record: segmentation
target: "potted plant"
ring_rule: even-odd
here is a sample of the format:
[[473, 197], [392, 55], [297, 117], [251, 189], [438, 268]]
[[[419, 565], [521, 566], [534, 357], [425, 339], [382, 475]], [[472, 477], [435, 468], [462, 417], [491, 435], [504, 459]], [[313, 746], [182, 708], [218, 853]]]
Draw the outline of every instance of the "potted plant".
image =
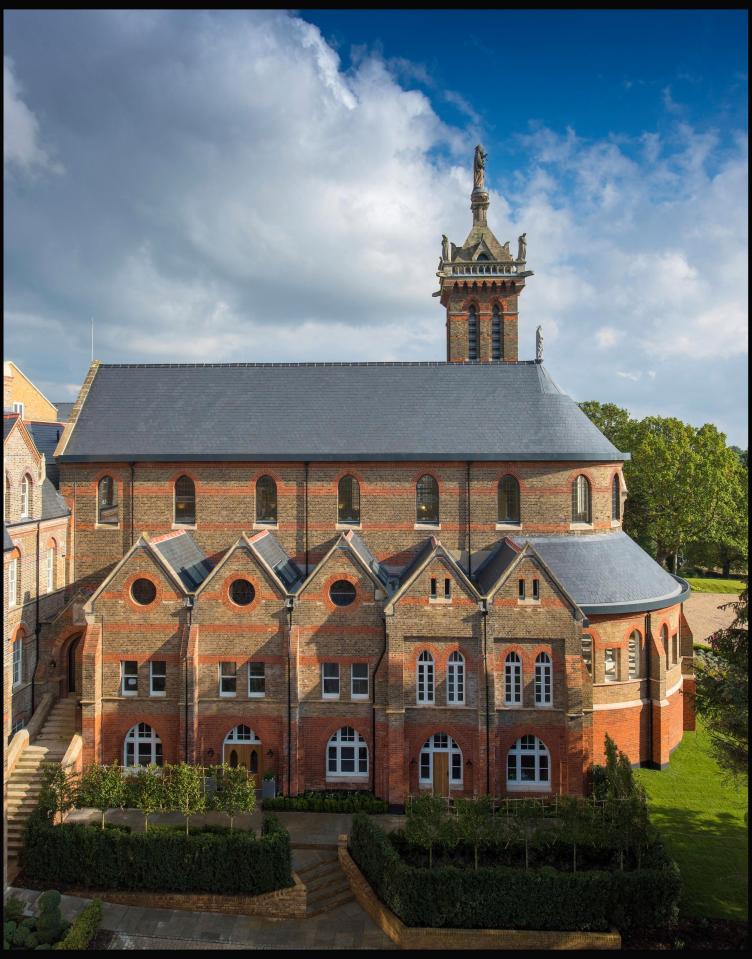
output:
[[272, 772], [266, 772], [263, 777], [262, 784], [262, 799], [273, 799], [276, 795], [276, 789], [275, 774]]

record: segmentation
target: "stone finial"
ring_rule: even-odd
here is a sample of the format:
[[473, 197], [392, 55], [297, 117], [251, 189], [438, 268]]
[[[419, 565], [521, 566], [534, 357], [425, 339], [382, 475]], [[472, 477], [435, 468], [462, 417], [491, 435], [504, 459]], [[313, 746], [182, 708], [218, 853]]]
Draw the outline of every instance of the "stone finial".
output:
[[482, 145], [478, 144], [475, 149], [473, 171], [474, 189], [485, 190], [484, 176], [485, 170], [485, 161], [487, 157], [487, 153], [483, 149]]
[[525, 262], [526, 260], [526, 233], [523, 233], [518, 239], [518, 261]]
[[542, 326], [539, 325], [536, 330], [536, 362], [543, 362], [543, 337]]
[[442, 260], [447, 262], [450, 258], [449, 251], [449, 243], [447, 235], [442, 235]]

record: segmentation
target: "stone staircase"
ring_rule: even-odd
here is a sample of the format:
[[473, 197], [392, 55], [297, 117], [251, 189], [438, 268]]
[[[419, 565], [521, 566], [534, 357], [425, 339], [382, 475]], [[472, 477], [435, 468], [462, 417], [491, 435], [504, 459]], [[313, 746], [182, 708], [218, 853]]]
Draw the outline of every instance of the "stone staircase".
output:
[[76, 700], [71, 698], [58, 701], [53, 707], [35, 742], [24, 749], [7, 783], [7, 830], [8, 871], [9, 877], [18, 869], [18, 857], [23, 841], [23, 835], [27, 819], [36, 806], [42, 785], [42, 764], [46, 762], [61, 762], [76, 731]]
[[341, 868], [336, 853], [327, 858], [296, 871], [301, 880], [305, 883], [308, 891], [307, 902], [307, 916], [312, 917], [328, 912], [354, 900], [350, 884]]

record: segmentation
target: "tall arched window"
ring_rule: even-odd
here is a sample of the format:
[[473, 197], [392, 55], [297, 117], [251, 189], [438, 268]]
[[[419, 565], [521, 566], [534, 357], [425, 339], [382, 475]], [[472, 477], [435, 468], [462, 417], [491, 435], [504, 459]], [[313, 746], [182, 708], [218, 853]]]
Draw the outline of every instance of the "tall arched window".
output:
[[[420, 755], [419, 783], [424, 784], [433, 784], [438, 792], [442, 792], [441, 784], [435, 781], [443, 776], [447, 778], [450, 785], [461, 786], [463, 781], [463, 772], [462, 753], [459, 747], [453, 739], [445, 733], [436, 733], [428, 739], [422, 748]], [[447, 757], [441, 764], [442, 770], [434, 768], [437, 754]]]
[[20, 514], [21, 518], [26, 518], [30, 516], [31, 512], [31, 498], [32, 482], [27, 473], [22, 479], [21, 490], [21, 507]]
[[23, 682], [23, 649], [24, 635], [23, 631], [19, 631], [18, 635], [13, 643], [12, 650], [12, 684], [14, 688]]
[[503, 350], [502, 323], [500, 307], [494, 304], [492, 318], [492, 357], [495, 361], [503, 359]]
[[338, 523], [360, 524], [360, 504], [359, 485], [358, 481], [354, 476], [346, 475], [339, 480], [338, 489]]
[[434, 662], [433, 658], [429, 652], [424, 650], [418, 657], [417, 666], [417, 703], [434, 703]]
[[351, 778], [366, 777], [368, 773], [368, 751], [365, 739], [351, 727], [347, 726], [339, 729], [329, 740], [327, 746], [327, 778], [338, 777]]
[[163, 765], [163, 757], [161, 740], [152, 727], [145, 723], [138, 723], [129, 730], [125, 737], [124, 752], [124, 767], [146, 766], [152, 764]]
[[56, 587], [56, 545], [54, 540], [51, 540], [47, 548], [46, 562], [47, 582], [47, 592], [50, 593], [54, 591]]
[[4, 518], [6, 523], [11, 521], [11, 484], [8, 474], [5, 475], [4, 498]]
[[439, 496], [438, 483], [433, 476], [426, 474], [419, 479], [416, 488], [416, 521], [420, 523], [438, 525], [439, 521]]
[[664, 624], [661, 628], [660, 633], [661, 641], [665, 657], [665, 664], [668, 669], [669, 663], [669, 634], [668, 627]]
[[640, 653], [640, 634], [637, 630], [633, 630], [629, 636], [628, 645], [628, 671], [629, 679], [634, 679], [639, 678], [641, 672]]
[[612, 520], [616, 521], [620, 520], [621, 510], [621, 494], [619, 478], [618, 474], [615, 474], [612, 480]]
[[551, 784], [550, 779], [550, 757], [548, 749], [538, 738], [532, 735], [526, 735], [519, 738], [509, 752], [507, 758], [507, 786], [508, 790], [541, 789], [549, 789]]
[[449, 656], [447, 670], [447, 702], [450, 704], [464, 704], [465, 700], [464, 665], [464, 657], [457, 651], [455, 651]]
[[591, 523], [591, 493], [590, 484], [587, 477], [582, 474], [576, 478], [572, 487], [572, 522], [579, 523]]
[[175, 484], [175, 515], [174, 520], [175, 524], [195, 525], [196, 519], [196, 506], [195, 485], [193, 481], [190, 477], [184, 475], [179, 477]]
[[20, 587], [19, 577], [20, 563], [18, 558], [13, 558], [7, 566], [8, 574], [8, 606], [13, 607], [17, 606], [19, 601]]
[[522, 666], [520, 656], [515, 652], [511, 652], [505, 657], [504, 680], [505, 687], [504, 692], [504, 700], [506, 705], [520, 705], [522, 701]]
[[516, 478], [510, 475], [502, 477], [498, 485], [498, 514], [497, 521], [500, 523], [520, 523], [520, 491], [519, 484]]
[[117, 525], [118, 521], [118, 509], [115, 497], [115, 485], [112, 476], [104, 476], [99, 480], [98, 487], [98, 524]]
[[535, 666], [535, 676], [534, 680], [535, 692], [535, 702], [536, 706], [552, 706], [552, 664], [550, 656], [546, 652], [542, 652], [536, 657]]
[[468, 319], [468, 360], [478, 360], [478, 319], [476, 307], [474, 305], [469, 308]]
[[277, 489], [275, 481], [271, 476], [263, 475], [256, 481], [256, 523], [277, 523]]

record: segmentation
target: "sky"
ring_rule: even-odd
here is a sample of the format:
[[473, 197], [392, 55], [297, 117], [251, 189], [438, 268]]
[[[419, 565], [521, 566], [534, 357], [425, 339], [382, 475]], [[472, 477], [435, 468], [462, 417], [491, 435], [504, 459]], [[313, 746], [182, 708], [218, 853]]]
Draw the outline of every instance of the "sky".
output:
[[529, 278], [520, 300], [520, 359], [534, 358], [536, 326], [544, 328], [546, 369], [570, 396], [625, 406], [635, 416], [675, 416], [693, 424], [715, 423], [735, 445], [747, 447], [747, 11], [624, 11], [18, 11], [4, 16], [4, 351], [53, 401], [74, 400], [91, 358], [91, 319], [95, 326], [95, 357], [104, 362], [165, 362], [445, 360], [445, 314], [433, 294], [443, 232], [459, 246], [469, 231], [473, 149], [483, 142], [490, 199], [489, 224], [502, 244], [526, 231]]

